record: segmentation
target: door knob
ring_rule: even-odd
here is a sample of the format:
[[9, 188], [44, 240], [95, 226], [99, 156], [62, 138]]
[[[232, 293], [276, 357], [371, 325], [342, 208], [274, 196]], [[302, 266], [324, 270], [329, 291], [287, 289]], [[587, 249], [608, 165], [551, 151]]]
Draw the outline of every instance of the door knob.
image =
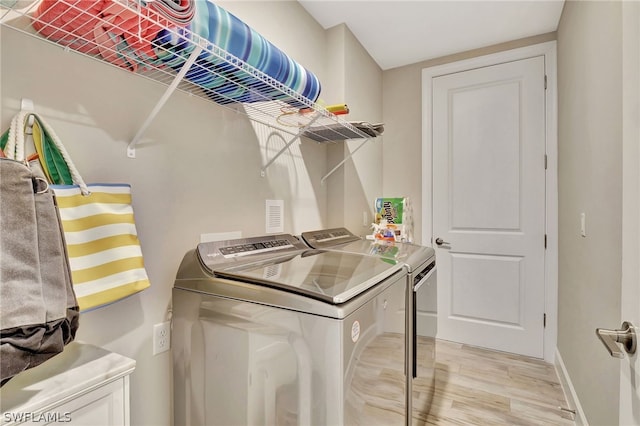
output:
[[450, 245], [450, 243], [445, 241], [441, 238], [437, 237], [439, 238], [436, 238], [435, 242], [438, 246], [445, 245]]
[[631, 355], [636, 352], [637, 340], [634, 326], [629, 322], [626, 321], [622, 323], [621, 329], [612, 330], [597, 328], [596, 333], [609, 352], [612, 357], [620, 358], [624, 358], [624, 354], [616, 343], [621, 343], [625, 351]]

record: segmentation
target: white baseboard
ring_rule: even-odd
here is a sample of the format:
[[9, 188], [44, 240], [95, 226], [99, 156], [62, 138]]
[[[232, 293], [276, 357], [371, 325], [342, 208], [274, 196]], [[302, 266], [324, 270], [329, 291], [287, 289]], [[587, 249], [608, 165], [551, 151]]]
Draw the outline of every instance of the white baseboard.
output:
[[575, 419], [576, 426], [589, 426], [588, 422], [585, 415], [565, 366], [561, 356], [556, 347], [555, 364], [556, 372], [559, 378], [568, 406], [568, 408], [576, 410]]

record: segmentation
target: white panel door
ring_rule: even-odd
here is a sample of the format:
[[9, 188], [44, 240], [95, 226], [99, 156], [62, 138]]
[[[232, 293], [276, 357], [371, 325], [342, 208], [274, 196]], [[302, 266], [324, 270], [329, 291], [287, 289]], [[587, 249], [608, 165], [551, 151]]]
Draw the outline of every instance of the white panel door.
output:
[[544, 57], [540, 56], [441, 76], [433, 79], [433, 235], [438, 265], [438, 336], [443, 339], [537, 357], [543, 357], [543, 328], [545, 275], [545, 118]]

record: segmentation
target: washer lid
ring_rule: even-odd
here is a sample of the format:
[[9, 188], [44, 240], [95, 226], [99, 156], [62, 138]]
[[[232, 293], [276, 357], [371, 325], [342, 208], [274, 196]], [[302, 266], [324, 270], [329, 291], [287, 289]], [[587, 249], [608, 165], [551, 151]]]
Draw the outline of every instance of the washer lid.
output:
[[218, 269], [214, 271], [217, 276], [271, 286], [285, 291], [297, 293], [334, 304], [341, 304], [360, 294], [398, 271], [402, 270], [403, 265], [393, 260], [347, 253], [315, 250], [309, 250], [298, 254], [274, 258], [264, 261]]

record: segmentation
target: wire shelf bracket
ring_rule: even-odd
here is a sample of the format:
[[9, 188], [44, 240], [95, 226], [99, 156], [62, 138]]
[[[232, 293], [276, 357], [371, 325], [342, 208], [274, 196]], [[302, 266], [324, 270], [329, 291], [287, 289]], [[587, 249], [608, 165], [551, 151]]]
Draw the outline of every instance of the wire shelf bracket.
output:
[[130, 158], [135, 158], [136, 154], [135, 147], [145, 132], [176, 89], [188, 71], [194, 63], [204, 48], [201, 44], [197, 44], [188, 59], [182, 67], [153, 109], [136, 134], [127, 147], [127, 156]]
[[368, 142], [372, 139], [371, 138], [367, 138], [359, 145], [346, 157], [330, 170], [325, 176], [321, 178], [321, 184], [325, 184], [323, 183], [337, 170], [347, 161], [359, 150]]
[[316, 120], [322, 116], [321, 112], [316, 112], [314, 117], [304, 126], [300, 130], [290, 141], [286, 143], [284, 147], [269, 160], [261, 169], [260, 173], [262, 177], [266, 177], [266, 169], [279, 157], [297, 140], [301, 137], [305, 130], [311, 127]]

